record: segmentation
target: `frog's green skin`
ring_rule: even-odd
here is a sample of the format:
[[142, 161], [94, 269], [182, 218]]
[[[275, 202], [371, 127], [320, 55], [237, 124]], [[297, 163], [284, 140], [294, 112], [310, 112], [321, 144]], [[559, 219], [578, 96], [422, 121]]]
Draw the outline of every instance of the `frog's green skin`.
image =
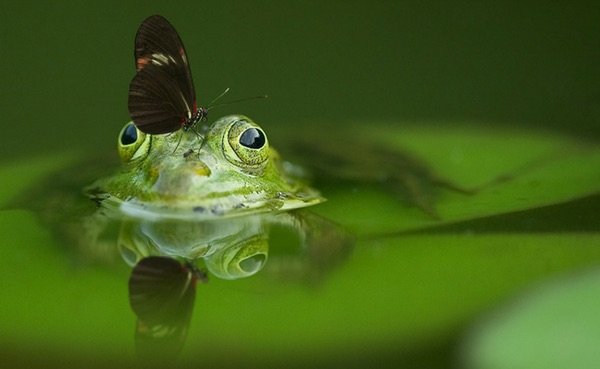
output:
[[[247, 117], [240, 115], [232, 115], [221, 118], [212, 125], [203, 137], [192, 131], [160, 135], [147, 135], [140, 131], [131, 122], [125, 126], [119, 136], [119, 153], [123, 164], [121, 172], [114, 176], [99, 180], [86, 190], [93, 198], [102, 199], [110, 198], [124, 214], [145, 217], [199, 219], [286, 210], [313, 205], [323, 200], [316, 191], [310, 188], [300, 179], [291, 174], [294, 170], [282, 162], [277, 152], [269, 146], [266, 136], [259, 126]], [[245, 134], [261, 132], [264, 138], [264, 145], [259, 145], [255, 148], [244, 146], [239, 139]]]

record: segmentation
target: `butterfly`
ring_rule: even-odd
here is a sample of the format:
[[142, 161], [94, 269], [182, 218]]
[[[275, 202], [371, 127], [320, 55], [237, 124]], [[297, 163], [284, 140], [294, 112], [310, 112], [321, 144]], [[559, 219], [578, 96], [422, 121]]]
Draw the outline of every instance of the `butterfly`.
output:
[[138, 357], [152, 361], [156, 356], [169, 357], [176, 357], [185, 342], [194, 306], [196, 293], [196, 286], [198, 281], [206, 282], [208, 277], [191, 262], [181, 263], [177, 260], [169, 257], [151, 256], [140, 260], [132, 270], [129, 281], [129, 300], [131, 308], [137, 318], [135, 338]]
[[142, 22], [136, 34], [134, 53], [137, 73], [130, 83], [128, 105], [130, 115], [134, 123], [139, 130], [148, 134], [159, 134], [175, 132], [181, 129], [185, 131], [192, 129], [200, 122], [206, 122], [209, 108], [198, 108], [188, 58], [182, 41], [174, 27], [163, 16], [155, 15], [149, 17]]

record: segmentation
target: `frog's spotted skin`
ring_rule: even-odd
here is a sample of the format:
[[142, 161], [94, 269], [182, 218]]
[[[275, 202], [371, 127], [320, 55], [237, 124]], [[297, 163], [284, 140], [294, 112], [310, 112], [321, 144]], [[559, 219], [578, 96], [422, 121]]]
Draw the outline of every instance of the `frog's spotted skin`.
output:
[[107, 205], [117, 206], [122, 213], [147, 218], [200, 219], [285, 210], [309, 206], [323, 201], [318, 192], [310, 188], [300, 179], [291, 174], [299, 171], [283, 165], [277, 152], [270, 147], [266, 136], [260, 127], [247, 117], [240, 115], [222, 117], [212, 125], [203, 137], [194, 132], [186, 132], [162, 135], [147, 135], [140, 131], [130, 122], [120, 131], [118, 144], [120, 156], [123, 164], [121, 172], [111, 177], [99, 180], [86, 190], [93, 199], [101, 200]]

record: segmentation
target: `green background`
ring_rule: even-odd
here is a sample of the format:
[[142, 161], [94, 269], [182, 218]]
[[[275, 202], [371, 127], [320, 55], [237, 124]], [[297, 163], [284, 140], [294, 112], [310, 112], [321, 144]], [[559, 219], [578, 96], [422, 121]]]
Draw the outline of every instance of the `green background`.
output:
[[138, 26], [147, 15], [162, 14], [174, 24], [186, 45], [200, 105], [206, 104], [228, 87], [232, 90], [224, 100], [267, 94], [270, 99], [227, 106], [211, 112], [216, 116], [240, 112], [250, 116], [269, 130], [269, 126], [341, 124], [349, 120], [363, 122], [387, 120], [447, 124], [469, 121], [518, 126], [534, 126], [555, 129], [587, 137], [600, 137], [600, 37], [600, 5], [596, 2], [553, 2], [315, 1], [87, 1], [66, 1], [52, 2], [8, 0], [0, 5], [0, 44], [3, 50], [0, 70], [3, 131], [0, 148], [2, 158], [35, 150], [61, 150], [64, 146], [104, 148], [114, 142], [114, 134], [128, 118], [127, 103], [128, 84], [134, 74], [133, 39]]
[[[516, 368], [514, 361], [502, 366], [503, 359], [524, 356], [502, 342], [519, 335], [547, 354], [546, 331], [527, 328], [531, 336], [522, 336], [522, 324], [503, 336], [478, 332], [478, 322], [537, 283], [574, 270], [597, 267], [600, 256], [598, 245], [600, 102], [600, 6], [595, 2], [476, 2], [318, 1], [60, 2], [3, 2], [0, 6], [0, 69], [3, 133], [0, 139], [2, 203], [31, 183], [70, 160], [68, 154], [114, 150], [116, 134], [127, 119], [127, 89], [134, 72], [133, 38], [142, 19], [156, 13], [172, 21], [186, 45], [200, 105], [206, 104], [227, 87], [232, 88], [224, 101], [267, 93], [269, 98], [211, 110], [211, 118], [239, 112], [254, 118], [269, 134], [270, 142], [286, 155], [285, 132], [319, 131], [323, 125], [348, 132], [357, 140], [378, 140], [416, 152], [444, 176], [467, 186], [481, 183], [508, 172], [517, 179], [470, 198], [443, 192], [436, 204], [444, 221], [436, 222], [415, 208], [406, 208], [375, 185], [321, 184], [328, 201], [316, 210], [357, 232], [358, 240], [354, 254], [316, 288], [276, 283], [263, 276], [232, 282], [213, 279], [199, 290], [196, 310], [181, 363], [193, 367], [290, 365], [362, 367], [387, 364], [392, 367], [451, 367], [457, 362], [479, 368]], [[3, 291], [0, 300], [0, 340], [8, 362], [42, 366], [134, 366], [132, 342], [135, 319], [126, 302], [128, 266], [81, 268], [29, 211], [11, 210], [1, 213]], [[598, 316], [565, 310], [562, 315], [537, 314], [568, 322], [573, 315], [597, 325]], [[559, 160], [550, 160], [539, 168], [526, 166], [552, 150], [566, 150]], [[598, 336], [588, 332], [567, 343], [584, 351]], [[576, 287], [574, 301], [596, 301]], [[549, 366], [536, 360], [536, 350], [526, 368]], [[451, 161], [458, 147], [466, 160]]]

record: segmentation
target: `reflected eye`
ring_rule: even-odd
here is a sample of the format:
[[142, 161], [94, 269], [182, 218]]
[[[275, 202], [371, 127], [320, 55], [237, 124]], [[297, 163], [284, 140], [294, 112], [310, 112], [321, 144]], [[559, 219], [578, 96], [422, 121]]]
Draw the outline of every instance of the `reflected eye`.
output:
[[131, 122], [124, 126], [119, 135], [118, 142], [119, 155], [123, 162], [128, 162], [147, 155], [149, 148], [150, 136], [138, 130], [134, 124]]
[[248, 277], [260, 271], [266, 264], [268, 257], [268, 238], [266, 234], [259, 234], [252, 237], [240, 240], [236, 243], [224, 245], [222, 249], [217, 249], [214, 253], [205, 257], [205, 264], [212, 274], [223, 279], [235, 279]]
[[265, 254], [257, 254], [242, 260], [238, 263], [239, 269], [249, 274], [253, 274], [262, 269], [263, 265], [264, 265], [267, 258]]
[[253, 172], [258, 175], [265, 166], [269, 155], [268, 141], [264, 132], [255, 123], [242, 119], [233, 122], [225, 135], [223, 149], [226, 156], [227, 160], [243, 169]]
[[255, 149], [259, 149], [263, 147], [266, 143], [266, 139], [264, 133], [260, 129], [254, 128], [249, 128], [244, 131], [240, 137], [239, 142], [242, 145], [248, 148]]
[[136, 141], [138, 137], [137, 130], [134, 124], [128, 124], [123, 130], [121, 136], [121, 144], [124, 146], [130, 145], [136, 142]]

